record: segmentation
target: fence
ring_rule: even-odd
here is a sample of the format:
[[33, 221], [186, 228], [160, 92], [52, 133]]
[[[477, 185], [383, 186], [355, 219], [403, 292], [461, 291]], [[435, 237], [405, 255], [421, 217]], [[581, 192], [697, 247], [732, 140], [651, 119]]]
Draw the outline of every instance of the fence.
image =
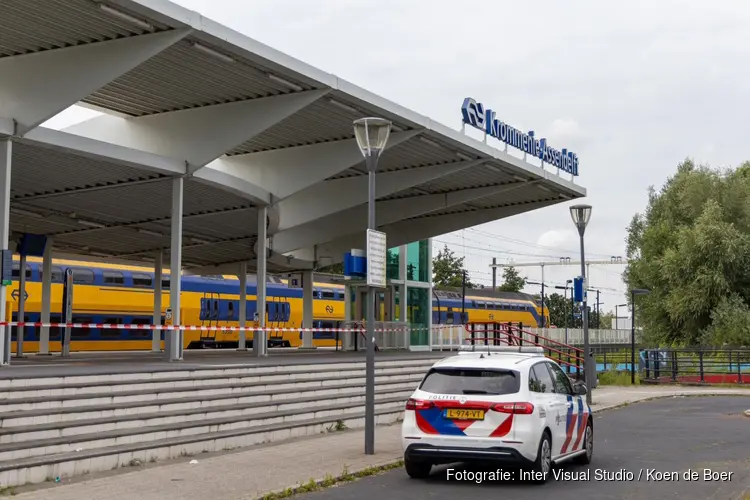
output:
[[[527, 332], [536, 334], [563, 344], [572, 345], [584, 345], [583, 329], [568, 329], [567, 331], [563, 328], [525, 328]], [[590, 344], [606, 344], [610, 345], [617, 344], [631, 344], [632, 330], [593, 329], [589, 329], [589, 340]], [[638, 335], [635, 340], [638, 341]]]
[[652, 349], [642, 350], [639, 354], [639, 371], [642, 381], [653, 383], [668, 383], [672, 382], [689, 383], [750, 383], [750, 349], [704, 349]]

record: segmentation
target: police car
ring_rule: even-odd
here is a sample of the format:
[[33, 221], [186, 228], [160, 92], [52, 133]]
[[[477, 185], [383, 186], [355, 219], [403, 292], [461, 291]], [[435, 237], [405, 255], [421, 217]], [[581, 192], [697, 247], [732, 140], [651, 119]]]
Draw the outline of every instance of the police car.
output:
[[402, 426], [402, 440], [406, 472], [413, 478], [428, 477], [433, 465], [463, 462], [509, 462], [518, 464], [530, 472], [531, 479], [542, 482], [550, 478], [552, 465], [571, 459], [584, 464], [590, 463], [593, 451], [593, 421], [590, 408], [585, 401], [586, 388], [582, 385], [573, 384], [558, 364], [545, 357], [542, 347], [494, 347], [462, 346], [469, 349], [435, 363], [429, 370], [407, 403]]

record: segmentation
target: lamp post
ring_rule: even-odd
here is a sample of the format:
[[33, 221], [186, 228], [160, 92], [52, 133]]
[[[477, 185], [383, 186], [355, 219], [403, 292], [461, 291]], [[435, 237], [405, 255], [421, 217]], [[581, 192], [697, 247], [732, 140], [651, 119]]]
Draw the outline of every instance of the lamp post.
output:
[[[355, 120], [353, 124], [356, 141], [365, 159], [368, 172], [368, 184], [369, 188], [368, 201], [368, 230], [376, 230], [375, 215], [375, 175], [379, 158], [383, 151], [388, 140], [391, 128], [391, 122], [381, 118], [370, 117]], [[374, 364], [375, 360], [374, 351], [374, 320], [375, 312], [373, 287], [368, 286], [367, 292], [366, 319], [367, 336], [366, 341], [366, 383], [365, 406], [365, 454], [370, 455], [374, 454], [375, 414], [375, 377]], [[369, 271], [373, 256], [367, 255]]]
[[627, 304], [620, 304], [615, 306], [615, 321], [616, 319], [615, 326], [615, 330], [619, 330], [619, 317], [618, 315], [619, 311], [619, 307], [626, 307], [629, 305]]
[[631, 384], [634, 385], [635, 383], [635, 308], [636, 310], [635, 301], [635, 295], [645, 295], [651, 292], [650, 290], [644, 289], [636, 289], [631, 289]]
[[591, 216], [592, 208], [590, 205], [576, 205], [570, 207], [571, 217], [578, 230], [580, 238], [581, 268], [581, 276], [583, 280], [583, 302], [581, 311], [584, 340], [584, 369], [587, 393], [586, 394], [587, 404], [591, 406], [593, 379], [596, 375], [596, 368], [590, 360], [590, 353], [588, 325], [588, 314], [586, 290], [586, 272], [584, 242], [584, 233]]
[[[573, 328], [573, 290], [571, 287], [571, 309], [570, 324], [570, 328]], [[568, 321], [566, 318], [565, 325], [565, 345], [568, 346]], [[565, 285], [565, 290], [564, 294], [565, 302], [567, 302], [567, 295], [568, 285], [574, 281], [572, 280], [566, 280]]]

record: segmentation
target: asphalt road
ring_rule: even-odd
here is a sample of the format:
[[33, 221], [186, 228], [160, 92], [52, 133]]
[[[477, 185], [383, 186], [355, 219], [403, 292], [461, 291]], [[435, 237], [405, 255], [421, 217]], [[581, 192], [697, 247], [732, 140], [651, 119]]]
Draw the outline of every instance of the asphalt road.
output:
[[[571, 473], [589, 471], [589, 480], [552, 480], [543, 486], [513, 480], [478, 483], [447, 478], [447, 469], [476, 472], [489, 471], [458, 464], [433, 469], [432, 476], [426, 480], [411, 480], [402, 469], [301, 496], [299, 500], [366, 500], [407, 499], [454, 500], [462, 498], [489, 498], [538, 499], [542, 493], [553, 495], [556, 500], [589, 498], [602, 499], [666, 499], [693, 500], [743, 499], [743, 493], [750, 493], [750, 419], [742, 413], [750, 407], [750, 397], [678, 397], [636, 404], [595, 416], [595, 436], [594, 457], [591, 466], [564, 465], [558, 469]], [[723, 474], [726, 480], [704, 480], [704, 469]], [[668, 481], [647, 470], [657, 473], [678, 473], [678, 481]], [[596, 480], [597, 469], [614, 475], [608, 480]], [[683, 475], [689, 469], [699, 476], [694, 480], [685, 480]], [[632, 479], [618, 479], [617, 473], [632, 473]]]

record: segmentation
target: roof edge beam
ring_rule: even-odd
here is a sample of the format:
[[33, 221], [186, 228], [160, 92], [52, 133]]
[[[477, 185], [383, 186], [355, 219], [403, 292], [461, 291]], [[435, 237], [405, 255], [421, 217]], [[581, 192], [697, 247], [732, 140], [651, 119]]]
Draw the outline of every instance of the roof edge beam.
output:
[[39, 127], [29, 132], [24, 138], [14, 140], [23, 143], [31, 143], [47, 149], [62, 151], [96, 160], [117, 163], [141, 170], [167, 175], [185, 175], [186, 167], [184, 162], [171, 158], [119, 145], [88, 138], [65, 132], [41, 127]]
[[[3, 76], [0, 86], [0, 116], [12, 117], [17, 122], [14, 134], [22, 136], [48, 120], [184, 38], [193, 29], [179, 29], [100, 42], [91, 43], [15, 56], [0, 58], [0, 72]], [[54, 92], [50, 91], [50, 84], [54, 85]]]
[[[432, 194], [376, 202], [376, 219], [378, 227], [396, 223], [405, 219], [419, 216], [486, 197], [501, 194], [527, 185], [529, 183], [519, 182], [514, 184], [465, 189], [448, 193]], [[284, 253], [313, 245], [319, 245], [366, 229], [367, 213], [367, 203], [323, 218], [295, 228], [279, 232], [273, 236], [273, 248], [275, 252]]]
[[[270, 232], [283, 231], [356, 206], [366, 200], [368, 177], [364, 175], [353, 177], [330, 180], [306, 189], [280, 202], [272, 208], [271, 221], [277, 221], [276, 227], [271, 227]], [[376, 198], [381, 198], [453, 173], [482, 164], [485, 160], [472, 160], [397, 171], [379, 173], [376, 177]]]
[[66, 132], [178, 159], [184, 159], [188, 166], [188, 174], [192, 174], [229, 151], [303, 109], [328, 93], [331, 89], [323, 89], [293, 93], [175, 111], [128, 119], [105, 114], [66, 128]]
[[272, 200], [272, 196], [269, 192], [246, 180], [221, 169], [208, 167], [198, 170], [192, 178], [199, 182], [230, 192], [248, 200], [255, 205], [265, 206], [271, 204]]
[[12, 136], [15, 131], [15, 121], [10, 118], [4, 118], [0, 117], [0, 136]]
[[[276, 199], [284, 199], [302, 190], [315, 185], [364, 161], [355, 139], [349, 139], [233, 156], [225, 161], [231, 162], [236, 170], [243, 170], [246, 179], [272, 193]], [[387, 155], [388, 150], [418, 135], [418, 131], [392, 133], [383, 155]]]

